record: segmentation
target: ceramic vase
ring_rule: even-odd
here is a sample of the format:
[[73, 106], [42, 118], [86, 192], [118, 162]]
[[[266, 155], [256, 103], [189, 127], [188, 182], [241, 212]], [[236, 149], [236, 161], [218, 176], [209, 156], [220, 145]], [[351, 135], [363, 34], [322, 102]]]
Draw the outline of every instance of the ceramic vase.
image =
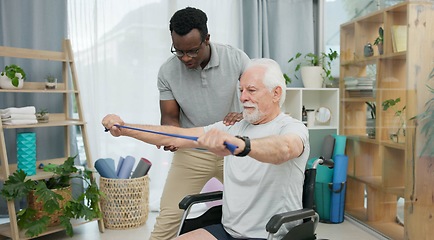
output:
[[15, 87], [12, 83], [11, 79], [10, 79], [6, 76], [1, 76], [0, 74], [0, 88], [5, 89], [19, 89], [23, 88], [24, 81], [21, 77], [19, 80], [19, 83], [17, 87]]
[[24, 171], [28, 175], [26, 176], [31, 176], [36, 174], [36, 133], [30, 132], [25, 133], [18, 133], [16, 138], [17, 150], [17, 162], [18, 168]]
[[323, 77], [325, 73], [321, 66], [305, 66], [301, 67], [301, 75], [303, 84], [305, 88], [322, 88], [323, 86]]

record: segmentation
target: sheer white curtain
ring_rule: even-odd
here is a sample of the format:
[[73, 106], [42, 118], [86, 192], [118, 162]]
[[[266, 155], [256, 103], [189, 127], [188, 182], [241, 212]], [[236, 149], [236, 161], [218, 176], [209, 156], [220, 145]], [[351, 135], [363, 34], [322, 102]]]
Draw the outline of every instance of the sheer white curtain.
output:
[[121, 116], [126, 122], [137, 123], [159, 124], [160, 119], [159, 106], [159, 94], [156, 84], [159, 67], [170, 55], [171, 38], [168, 26], [170, 18], [176, 10], [190, 6], [202, 9], [208, 16], [208, 26], [212, 41], [230, 44], [239, 47], [241, 42], [239, 34], [239, 2], [230, 0], [197, 1], [153, 0], [130, 0], [126, 1], [108, 0], [75, 0], [68, 2], [68, 34], [73, 46], [84, 111], [84, 117], [88, 124], [88, 129], [91, 155], [94, 160], [101, 158], [112, 158], [117, 161], [120, 156], [132, 155], [137, 159], [144, 157], [152, 161], [153, 165], [150, 172], [150, 196], [151, 210], [158, 209], [159, 200], [172, 158], [172, 153], [159, 150], [155, 147], [126, 137], [115, 138], [103, 131], [101, 120], [107, 113], [115, 113]]

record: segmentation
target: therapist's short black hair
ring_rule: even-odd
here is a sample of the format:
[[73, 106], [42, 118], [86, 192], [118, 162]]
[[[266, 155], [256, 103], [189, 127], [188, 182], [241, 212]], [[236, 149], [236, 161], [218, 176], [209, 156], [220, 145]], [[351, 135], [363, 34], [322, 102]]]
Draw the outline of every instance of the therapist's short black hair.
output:
[[203, 42], [208, 34], [207, 21], [207, 16], [202, 10], [195, 8], [191, 7], [187, 7], [184, 9], [179, 10], [171, 17], [169, 28], [171, 33], [174, 31], [177, 35], [183, 36], [189, 33], [193, 29], [198, 29], [201, 35], [201, 39]]

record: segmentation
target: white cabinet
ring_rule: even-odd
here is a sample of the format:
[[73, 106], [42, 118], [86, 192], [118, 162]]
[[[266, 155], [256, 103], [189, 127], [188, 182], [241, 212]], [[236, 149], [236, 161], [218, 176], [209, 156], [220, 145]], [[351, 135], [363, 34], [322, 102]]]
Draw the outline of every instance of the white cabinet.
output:
[[330, 110], [331, 115], [330, 120], [325, 123], [321, 123], [316, 120], [313, 126], [309, 126], [309, 129], [334, 129], [338, 130], [339, 122], [339, 88], [286, 88], [286, 99], [281, 109], [287, 114], [299, 120], [302, 120], [302, 109], [304, 105], [306, 109], [313, 109], [317, 114], [320, 107], [324, 107]]
[[302, 120], [302, 112], [303, 106], [307, 109], [313, 109], [317, 115], [319, 109], [322, 107], [330, 110], [330, 120], [324, 123], [319, 122], [315, 119], [313, 126], [308, 126], [310, 138], [311, 152], [310, 157], [316, 157], [320, 155], [323, 139], [327, 134], [337, 134], [339, 131], [339, 88], [286, 88], [286, 99], [282, 107], [282, 111], [296, 119]]

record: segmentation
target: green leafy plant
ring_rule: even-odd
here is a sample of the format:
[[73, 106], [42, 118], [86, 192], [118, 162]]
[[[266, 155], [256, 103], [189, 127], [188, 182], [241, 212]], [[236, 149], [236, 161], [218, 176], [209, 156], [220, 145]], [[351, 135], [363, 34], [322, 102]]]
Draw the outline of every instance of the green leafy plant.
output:
[[377, 38], [375, 39], [374, 44], [375, 45], [377, 45], [381, 43], [382, 44], [384, 40], [383, 35], [384, 35], [384, 31], [382, 27], [379, 27], [378, 34], [379, 34]]
[[4, 71], [0, 73], [1, 76], [7, 76], [11, 81], [13, 86], [18, 87], [19, 83], [19, 79], [21, 78], [24, 80], [26, 76], [26, 75], [23, 69], [20, 67], [14, 64], [8, 66], [7, 67], [6, 65]]
[[[325, 75], [322, 77], [325, 79], [333, 80], [331, 73], [331, 64], [333, 60], [337, 59], [338, 55], [337, 51], [329, 49], [329, 53], [322, 52], [318, 55], [312, 53], [308, 53], [304, 55], [299, 52], [293, 57], [288, 60], [288, 63], [295, 61], [297, 62], [294, 71], [294, 77], [298, 80], [298, 76], [296, 74], [301, 68], [303, 66], [321, 66], [324, 71]], [[292, 78], [291, 78], [286, 74], [284, 74], [285, 79], [287, 84], [292, 82]]]
[[402, 108], [398, 108], [397, 105], [401, 100], [399, 97], [395, 99], [389, 99], [382, 102], [382, 106], [384, 111], [387, 111], [390, 107], [394, 112], [394, 116], [398, 117], [399, 119], [399, 124], [398, 129], [396, 133], [398, 136], [402, 128], [404, 132], [405, 130], [405, 125], [404, 112], [406, 108], [405, 104]]
[[[68, 235], [73, 237], [73, 231], [71, 221], [69, 220], [83, 218], [87, 220], [92, 220], [101, 217], [101, 212], [99, 206], [100, 199], [102, 195], [95, 181], [92, 176], [92, 172], [87, 169], [82, 170], [75, 167], [74, 162], [75, 157], [69, 157], [62, 165], [50, 164], [44, 167], [44, 171], [53, 173], [52, 177], [46, 180], [35, 181], [28, 179], [24, 171], [18, 170], [8, 177], [4, 184], [4, 188], [0, 191], [0, 195], [9, 201], [20, 199], [27, 196], [32, 190], [36, 197], [36, 201], [43, 203], [42, 211], [47, 214], [38, 219], [36, 215], [37, 210], [28, 207], [17, 212], [17, 219], [19, 228], [26, 230], [26, 236], [30, 237], [34, 237], [46, 231], [51, 218], [50, 215], [59, 210], [63, 212], [60, 217], [60, 224], [65, 228]], [[64, 199], [61, 195], [52, 190], [70, 186], [71, 180], [75, 178], [81, 179], [89, 185], [83, 193], [79, 195], [76, 199], [71, 199], [61, 208], [58, 202]]]
[[46, 79], [46, 81], [50, 83], [54, 83], [56, 81], [56, 77], [50, 74], [48, 74], [45, 79]]

